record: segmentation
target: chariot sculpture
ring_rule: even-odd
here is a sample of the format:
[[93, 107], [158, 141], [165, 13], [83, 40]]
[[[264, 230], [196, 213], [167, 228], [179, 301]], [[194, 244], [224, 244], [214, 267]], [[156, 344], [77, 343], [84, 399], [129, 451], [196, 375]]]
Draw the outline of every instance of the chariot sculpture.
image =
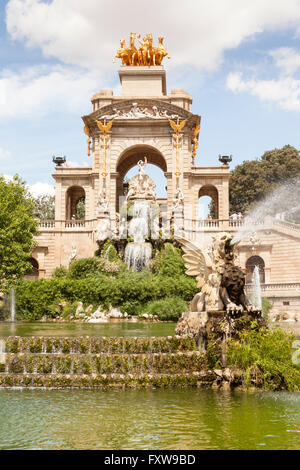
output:
[[[136, 35], [136, 33], [130, 33], [129, 45], [127, 48], [125, 38], [120, 38], [120, 47], [115, 56], [113, 60], [114, 62], [116, 58], [121, 58], [123, 66], [150, 66], [161, 65], [162, 61], [166, 55], [169, 59], [170, 57], [163, 43], [164, 37], [160, 36], [158, 39], [158, 45], [156, 48], [153, 44], [153, 38], [151, 33], [144, 36], [142, 41], [140, 41], [140, 35]], [[140, 44], [140, 47], [136, 47], [135, 42], [136, 38]]]

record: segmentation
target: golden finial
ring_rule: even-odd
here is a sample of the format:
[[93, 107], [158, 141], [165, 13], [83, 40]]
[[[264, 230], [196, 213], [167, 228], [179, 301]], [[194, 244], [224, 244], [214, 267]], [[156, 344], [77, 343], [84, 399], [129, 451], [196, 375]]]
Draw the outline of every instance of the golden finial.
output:
[[[169, 59], [170, 57], [163, 43], [164, 37], [160, 36], [158, 39], [158, 47], [153, 46], [153, 38], [151, 33], [144, 36], [142, 41], [139, 40], [141, 36], [137, 34], [132, 32], [130, 35], [129, 45], [127, 48], [125, 39], [121, 37], [120, 43], [120, 47], [117, 52], [113, 60], [114, 63], [116, 58], [120, 58], [122, 61], [122, 65], [129, 66], [146, 66], [161, 65], [162, 61], [166, 55]], [[135, 41], [136, 39], [140, 43], [140, 47], [136, 47]]]

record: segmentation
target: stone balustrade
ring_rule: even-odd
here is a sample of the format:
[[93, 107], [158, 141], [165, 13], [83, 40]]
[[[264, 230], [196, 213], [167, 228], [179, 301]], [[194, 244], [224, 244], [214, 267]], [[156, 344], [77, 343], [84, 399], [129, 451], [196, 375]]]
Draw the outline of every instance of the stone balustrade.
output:
[[[193, 234], [204, 232], [233, 231], [237, 231], [246, 224], [245, 223], [244, 219], [214, 219], [208, 220], [190, 219], [184, 218], [184, 224], [185, 228], [184, 230], [186, 238], [194, 239]], [[82, 220], [39, 220], [39, 226], [40, 232], [52, 230], [81, 230], [83, 229], [92, 230], [96, 227], [98, 219], [86, 219]], [[258, 230], [261, 227], [265, 228], [280, 227], [284, 232], [291, 233], [300, 234], [300, 224], [295, 224], [288, 222], [266, 218], [267, 219], [251, 223], [251, 228], [255, 226]], [[166, 223], [170, 223], [169, 219]]]
[[95, 224], [97, 219], [93, 219], [87, 220], [83, 219], [81, 220], [40, 220], [39, 223], [39, 230], [41, 231], [45, 231], [59, 229], [57, 230], [74, 229], [76, 230], [81, 229], [91, 229], [93, 228]]
[[[270, 291], [279, 291], [277, 290], [288, 291], [296, 290], [300, 291], [300, 283], [295, 282], [293, 283], [271, 283], [261, 284], [261, 289], [263, 292]], [[250, 291], [252, 287], [250, 283], [246, 285], [246, 291]]]

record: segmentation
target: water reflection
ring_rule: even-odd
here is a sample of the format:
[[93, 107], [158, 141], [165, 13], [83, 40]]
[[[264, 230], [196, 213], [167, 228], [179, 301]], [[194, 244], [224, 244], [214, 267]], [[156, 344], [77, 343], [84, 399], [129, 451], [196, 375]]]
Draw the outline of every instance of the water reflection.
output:
[[71, 337], [82, 336], [106, 336], [123, 337], [127, 336], [136, 337], [164, 336], [173, 335], [175, 330], [175, 323], [170, 322], [160, 323], [135, 322], [137, 323], [116, 320], [112, 320], [107, 323], [92, 324], [84, 323], [41, 323], [37, 322], [31, 323], [10, 323], [0, 322], [0, 337], [17, 336], [56, 336], [60, 337], [65, 336]]
[[59, 390], [0, 390], [0, 449], [182, 449], [299, 449], [299, 433], [290, 431], [300, 429], [300, 395], [287, 393], [272, 393], [252, 394], [189, 389], [185, 390], [91, 391]]

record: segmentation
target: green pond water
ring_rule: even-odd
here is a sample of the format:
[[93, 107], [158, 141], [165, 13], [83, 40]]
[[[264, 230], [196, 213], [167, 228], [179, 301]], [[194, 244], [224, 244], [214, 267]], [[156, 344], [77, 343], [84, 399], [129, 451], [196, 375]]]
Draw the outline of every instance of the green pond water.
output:
[[[300, 393], [261, 393], [229, 392], [202, 389], [142, 390], [56, 390], [0, 389], [0, 449], [175, 449], [184, 450], [207, 449], [300, 449]], [[12, 335], [25, 336], [166, 336], [174, 334], [175, 323], [135, 323], [116, 321], [101, 324], [67, 323], [0, 323], [0, 338]]]
[[0, 323], [0, 337], [15, 336], [56, 336], [61, 337], [66, 336], [70, 337], [83, 336], [99, 336], [122, 337], [126, 336], [137, 337], [165, 336], [174, 335], [175, 327], [176, 324], [171, 322], [158, 323], [144, 322], [133, 322], [112, 320], [107, 323], [46, 323], [42, 322], [26, 323]]
[[[124, 336], [139, 337], [164, 336], [174, 335], [176, 323], [170, 322], [161, 322], [157, 323], [145, 322], [133, 322], [118, 320], [111, 320], [106, 323], [57, 323], [53, 322], [47, 323], [46, 322], [18, 323], [0, 322], [0, 337], [17, 336], [56, 336], [60, 337], [67, 336], [73, 337], [80, 336], [95, 336], [126, 337]], [[281, 323], [271, 323], [269, 326], [273, 328], [279, 327], [291, 332], [298, 338], [300, 338], [300, 324], [283, 322]]]
[[190, 389], [182, 390], [138, 390], [117, 391], [67, 390], [9, 390], [1, 389], [0, 394], [0, 449], [7, 449], [177, 449], [181, 450], [206, 449], [300, 449], [300, 394], [284, 393], [248, 393]]

